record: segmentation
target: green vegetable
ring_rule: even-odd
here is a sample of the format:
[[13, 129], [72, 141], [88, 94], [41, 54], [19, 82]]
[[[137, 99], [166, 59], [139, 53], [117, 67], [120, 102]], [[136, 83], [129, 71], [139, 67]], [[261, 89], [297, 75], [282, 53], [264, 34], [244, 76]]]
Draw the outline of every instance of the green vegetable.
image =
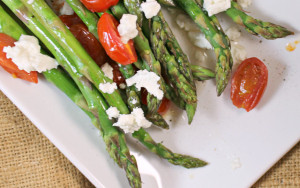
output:
[[199, 27], [213, 47], [216, 55], [217, 56], [216, 75], [217, 92], [218, 96], [220, 96], [228, 84], [232, 66], [233, 62], [231, 55], [230, 48], [230, 44], [226, 35], [222, 31], [217, 29], [210, 17], [202, 10], [194, 0], [174, 0], [186, 13], [190, 15], [190, 16]]
[[285, 37], [289, 35], [293, 35], [294, 33], [281, 26], [269, 22], [265, 22], [254, 18], [246, 14], [239, 4], [233, 1], [231, 1], [231, 8], [229, 8], [226, 12], [227, 15], [236, 23], [242, 26], [250, 33], [255, 35], [259, 35], [267, 39], [272, 39], [281, 38]]
[[[34, 15], [18, 0], [4, 0], [4, 2], [23, 22], [27, 26], [47, 47], [59, 62], [69, 74], [77, 85], [82, 93], [88, 105], [89, 111], [95, 115], [99, 119], [101, 132], [108, 152], [110, 155], [119, 166], [124, 168], [125, 171], [130, 184], [133, 187], [141, 187], [141, 181], [136, 162], [134, 156], [131, 156], [128, 147], [127, 147], [124, 134], [116, 128], [112, 126], [112, 121], [108, 117], [106, 113], [106, 109], [109, 108], [104, 99], [101, 95], [89, 82], [86, 77], [85, 77], [78, 72], [76, 67], [72, 66], [72, 60], [66, 52], [58, 43], [52, 36], [38, 21]], [[1, 13], [1, 18], [4, 18]], [[10, 33], [10, 30], [6, 32]]]

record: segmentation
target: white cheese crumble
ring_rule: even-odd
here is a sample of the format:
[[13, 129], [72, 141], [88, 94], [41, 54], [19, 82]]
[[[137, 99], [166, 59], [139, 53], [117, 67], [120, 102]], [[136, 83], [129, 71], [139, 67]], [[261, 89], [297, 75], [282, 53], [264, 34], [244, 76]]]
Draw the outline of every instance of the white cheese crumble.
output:
[[246, 59], [247, 57], [247, 52], [244, 46], [241, 45], [236, 42], [233, 42], [231, 45], [231, 50], [234, 63], [235, 62], [240, 62]]
[[99, 88], [103, 93], [112, 94], [116, 89], [117, 91], [117, 84], [115, 83], [100, 83]]
[[35, 1], [33, 0], [28, 0], [27, 3], [29, 4], [31, 4]]
[[238, 41], [241, 36], [241, 32], [240, 31], [237, 27], [231, 27], [225, 31], [225, 34], [228, 36], [231, 41]]
[[199, 31], [192, 31], [188, 32], [189, 39], [193, 42], [194, 45], [204, 49], [212, 49], [212, 47], [209, 41], [208, 41], [203, 33]]
[[219, 13], [225, 11], [231, 7], [231, 0], [204, 0], [204, 7], [206, 11], [207, 11], [209, 16], [211, 16]]
[[252, 4], [252, 0], [237, 0], [237, 3], [241, 6], [243, 7], [241, 8], [247, 8]]
[[115, 107], [110, 107], [110, 108], [106, 110], [106, 112], [109, 117], [109, 119], [117, 118], [121, 115], [120, 114], [119, 110]]
[[129, 40], [134, 38], [138, 35], [138, 31], [136, 27], [137, 17], [136, 15], [126, 14], [124, 14], [121, 19], [118, 27], [118, 31], [121, 37], [122, 42], [125, 44], [127, 44]]
[[242, 167], [242, 165], [240, 161], [240, 158], [236, 158], [232, 160], [231, 165], [232, 169], [234, 169], [234, 170]]
[[141, 5], [141, 9], [144, 13], [146, 18], [149, 19], [157, 15], [158, 13], [161, 9], [161, 7], [159, 3], [155, 0], [147, 0], [147, 1], [142, 3]]
[[68, 3], [64, 2], [63, 5], [63, 6], [60, 10], [60, 14], [63, 15], [70, 15], [74, 14], [74, 12], [72, 8], [70, 7]]
[[119, 85], [120, 89], [126, 89], [126, 84], [122, 83], [120, 84]]
[[140, 108], [134, 108], [131, 114], [123, 114], [119, 115], [119, 118], [117, 122], [112, 125], [119, 127], [124, 130], [125, 133], [132, 133], [140, 129], [141, 128], [148, 128], [150, 127], [152, 123], [147, 120], [144, 116], [144, 113], [142, 109]]
[[106, 76], [112, 80], [113, 80], [113, 68], [108, 64], [110, 63], [105, 63], [105, 64], [101, 66], [101, 68], [105, 75]]
[[20, 70], [23, 70], [27, 72], [36, 71], [40, 73], [55, 68], [57, 68], [58, 64], [56, 60], [46, 55], [40, 53], [41, 48], [39, 44], [38, 39], [32, 36], [26, 35], [21, 35], [19, 41], [15, 42], [15, 46], [13, 47], [8, 46], [3, 48], [3, 52], [5, 52], [8, 59], [11, 58], [13, 62], [17, 65]]
[[156, 97], [160, 100], [162, 100], [164, 94], [160, 87], [159, 83], [160, 77], [153, 72], [150, 72], [146, 70], [139, 70], [134, 76], [128, 79], [126, 79], [126, 82], [128, 86], [131, 86], [135, 84], [136, 88], [140, 91], [142, 87], [146, 89], [148, 92]]

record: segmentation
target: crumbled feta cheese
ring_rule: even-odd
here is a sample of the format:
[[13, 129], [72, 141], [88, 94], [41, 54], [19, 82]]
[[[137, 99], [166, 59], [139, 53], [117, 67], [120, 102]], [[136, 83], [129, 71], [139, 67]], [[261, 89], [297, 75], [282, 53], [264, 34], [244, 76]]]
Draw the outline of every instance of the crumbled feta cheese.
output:
[[233, 44], [232, 42], [231, 49], [233, 60], [235, 62], [240, 62], [246, 59], [247, 57], [247, 52], [244, 46], [241, 45], [236, 42], [234, 42]]
[[211, 16], [221, 12], [225, 11], [231, 7], [231, 0], [204, 0], [204, 7], [206, 11], [207, 11], [209, 16]]
[[113, 79], [113, 68], [108, 64], [110, 63], [105, 63], [105, 64], [101, 66], [101, 68], [105, 75], [106, 76], [111, 79]]
[[226, 35], [228, 36], [231, 41], [238, 41], [241, 36], [241, 34], [240, 30], [236, 27], [231, 27], [225, 31]]
[[252, 0], [237, 0], [237, 3], [241, 6], [243, 7], [241, 8], [246, 8], [250, 6], [252, 4]]
[[21, 35], [19, 41], [15, 42], [15, 46], [13, 47], [8, 46], [3, 48], [3, 52], [5, 52], [7, 58], [11, 58], [13, 62], [17, 65], [20, 70], [23, 70], [27, 72], [36, 71], [40, 73], [55, 68], [57, 68], [58, 64], [55, 59], [52, 58], [46, 55], [40, 53], [41, 48], [39, 44], [38, 39], [32, 36], [26, 35]]
[[160, 77], [153, 72], [150, 72], [146, 70], [139, 70], [134, 76], [128, 79], [126, 79], [126, 82], [128, 86], [131, 86], [135, 84], [136, 88], [140, 91], [143, 86], [148, 92], [156, 97], [160, 100], [162, 100], [163, 96], [164, 95], [162, 89], [161, 91], [160, 86], [158, 82], [160, 79]]
[[121, 115], [120, 114], [119, 110], [115, 107], [110, 107], [110, 108], [106, 110], [106, 112], [109, 117], [110, 118], [108, 119], [117, 118]]
[[70, 15], [74, 14], [74, 12], [72, 8], [70, 7], [68, 3], [64, 2], [62, 8], [60, 10], [60, 14], [63, 15]]
[[157, 15], [161, 8], [160, 4], [155, 0], [147, 0], [147, 1], [142, 3], [141, 5], [141, 9], [144, 13], [146, 18], [149, 19]]
[[177, 24], [181, 29], [185, 29], [187, 31], [200, 31], [199, 27], [195, 23], [190, 17], [184, 14], [180, 14], [176, 17], [176, 22]]
[[120, 89], [126, 89], [126, 85], [124, 83], [120, 83], [122, 84], [119, 84]]
[[141, 128], [148, 128], [151, 126], [151, 122], [150, 122], [144, 117], [144, 113], [142, 109], [140, 108], [134, 108], [131, 114], [121, 114], [117, 122], [112, 125], [117, 126], [124, 130], [125, 133], [132, 133], [140, 129]]
[[135, 99], [134, 99], [130, 102], [133, 104], [137, 104], [138, 101]]
[[234, 169], [234, 170], [242, 167], [242, 165], [240, 161], [240, 158], [236, 158], [232, 160], [231, 165], [232, 169]]
[[189, 39], [193, 42], [193, 44], [201, 48], [206, 49], [212, 49], [212, 47], [208, 40], [207, 40], [205, 36], [202, 32], [198, 31], [192, 31], [188, 32]]
[[138, 31], [136, 27], [137, 17], [136, 15], [126, 14], [124, 14], [121, 19], [118, 27], [118, 31], [121, 37], [122, 42], [125, 44], [127, 44], [129, 40], [134, 38], [138, 35]]
[[99, 89], [104, 93], [112, 94], [117, 88], [117, 84], [115, 83], [101, 83], [100, 82]]
[[28, 0], [27, 3], [29, 4], [31, 4], [35, 1], [33, 0]]

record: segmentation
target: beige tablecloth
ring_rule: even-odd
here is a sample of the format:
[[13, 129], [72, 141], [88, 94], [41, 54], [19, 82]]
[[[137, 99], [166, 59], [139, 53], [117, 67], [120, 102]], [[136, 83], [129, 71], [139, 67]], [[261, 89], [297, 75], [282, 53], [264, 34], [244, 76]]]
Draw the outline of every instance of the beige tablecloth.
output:
[[[73, 187], [71, 188], [82, 187], [87, 188], [93, 186], [52, 144], [9, 100], [1, 91], [0, 94], [0, 188], [13, 187], [26, 187], [30, 188], [37, 187]], [[263, 177], [253, 186], [256, 187], [300, 187], [300, 143], [279, 162]]]

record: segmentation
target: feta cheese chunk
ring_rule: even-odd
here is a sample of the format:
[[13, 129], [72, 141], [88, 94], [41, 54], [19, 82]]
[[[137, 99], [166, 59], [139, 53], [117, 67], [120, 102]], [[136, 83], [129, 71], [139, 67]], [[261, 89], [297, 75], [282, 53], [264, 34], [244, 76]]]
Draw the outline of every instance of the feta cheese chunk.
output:
[[134, 76], [126, 80], [127, 85], [130, 86], [135, 85], [138, 90], [140, 91], [143, 86], [148, 92], [156, 97], [160, 100], [162, 100], [164, 94], [162, 90], [160, 88], [160, 84], [158, 83], [160, 79], [160, 77], [156, 74], [154, 72], [150, 72], [146, 70], [139, 70]]
[[237, 27], [231, 27], [225, 31], [226, 34], [231, 41], [238, 41], [241, 36], [241, 33]]
[[99, 88], [103, 93], [112, 94], [117, 88], [117, 84], [115, 83], [101, 83], [99, 86]]
[[204, 34], [200, 31], [192, 31], [188, 32], [189, 39], [193, 42], [194, 45], [200, 47], [198, 48], [207, 49], [212, 49], [212, 47], [210, 43], [206, 38]]
[[11, 58], [13, 62], [17, 65], [20, 70], [23, 70], [27, 72], [36, 71], [40, 73], [55, 68], [57, 68], [58, 64], [57, 61], [49, 56], [40, 53], [41, 48], [39, 44], [38, 39], [32, 36], [26, 35], [21, 35], [19, 41], [15, 42], [15, 46], [13, 47], [8, 46], [3, 48], [3, 52], [5, 52], [8, 59]]
[[60, 10], [60, 15], [70, 15], [74, 14], [74, 12], [72, 8], [71, 8], [67, 2], [63, 2], [63, 5], [61, 9]]
[[136, 15], [126, 14], [124, 14], [121, 19], [118, 28], [117, 28], [119, 33], [121, 37], [122, 42], [125, 44], [127, 44], [129, 40], [134, 38], [138, 35], [138, 31], [136, 27], [137, 17]]
[[231, 0], [204, 0], [204, 7], [206, 11], [207, 11], [209, 16], [211, 16], [219, 13], [225, 11], [231, 7]]
[[121, 115], [120, 114], [119, 110], [115, 107], [110, 107], [110, 108], [106, 110], [106, 112], [109, 117], [109, 119], [117, 118]]
[[233, 44], [232, 42], [231, 49], [233, 60], [235, 62], [240, 62], [246, 59], [247, 57], [247, 52], [244, 46], [241, 45], [236, 42], [234, 42]]
[[134, 108], [131, 114], [121, 114], [117, 122], [112, 125], [115, 126], [119, 127], [124, 130], [125, 133], [133, 133], [141, 128], [148, 128], [150, 127], [152, 123], [147, 120], [144, 116], [144, 113], [142, 109], [140, 108]]
[[237, 3], [243, 8], [247, 8], [252, 4], [252, 0], [237, 0]]
[[141, 5], [141, 9], [144, 13], [146, 18], [149, 19], [157, 15], [161, 8], [160, 4], [155, 0], [147, 0], [147, 1], [142, 3]]
[[105, 63], [105, 64], [101, 66], [101, 68], [105, 75], [106, 76], [112, 80], [113, 80], [113, 68], [108, 64], [110, 63]]

